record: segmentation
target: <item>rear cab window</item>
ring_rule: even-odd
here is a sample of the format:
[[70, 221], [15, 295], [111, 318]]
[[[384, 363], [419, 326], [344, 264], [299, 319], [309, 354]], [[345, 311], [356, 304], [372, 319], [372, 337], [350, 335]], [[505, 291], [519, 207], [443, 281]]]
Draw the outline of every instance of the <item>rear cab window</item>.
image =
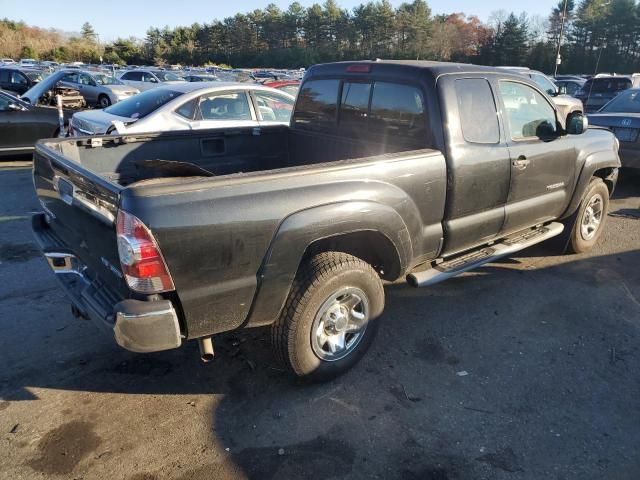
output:
[[326, 131], [330, 130], [335, 126], [337, 113], [338, 94], [340, 86], [340, 80], [328, 79], [330, 80], [311, 80], [305, 83], [303, 87], [300, 91], [298, 97], [293, 125], [302, 129], [310, 129], [322, 131]]
[[293, 124], [297, 128], [317, 130], [349, 137], [371, 137], [377, 142], [389, 142], [422, 148], [428, 144], [425, 102], [421, 89], [413, 85], [364, 79], [350, 80], [319, 79], [306, 81], [299, 92]]

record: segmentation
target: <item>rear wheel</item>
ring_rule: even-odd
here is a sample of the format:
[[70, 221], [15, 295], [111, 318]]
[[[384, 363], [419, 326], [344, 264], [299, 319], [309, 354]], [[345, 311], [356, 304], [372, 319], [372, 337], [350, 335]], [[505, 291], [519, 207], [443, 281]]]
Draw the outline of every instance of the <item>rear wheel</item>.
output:
[[325, 380], [340, 375], [357, 363], [371, 345], [378, 328], [377, 319], [384, 309], [384, 291], [379, 276], [367, 263], [353, 256], [338, 252], [327, 252], [315, 256], [302, 266], [295, 280], [281, 316], [272, 327], [272, 344], [276, 355], [289, 370], [297, 376], [310, 380]]
[[102, 109], [106, 108], [111, 105], [111, 101], [107, 95], [100, 95], [98, 99], [98, 106]]
[[575, 253], [584, 253], [590, 251], [597, 242], [604, 229], [609, 205], [609, 191], [601, 178], [593, 178], [590, 183], [578, 209], [577, 216], [571, 234], [569, 246], [570, 250]]

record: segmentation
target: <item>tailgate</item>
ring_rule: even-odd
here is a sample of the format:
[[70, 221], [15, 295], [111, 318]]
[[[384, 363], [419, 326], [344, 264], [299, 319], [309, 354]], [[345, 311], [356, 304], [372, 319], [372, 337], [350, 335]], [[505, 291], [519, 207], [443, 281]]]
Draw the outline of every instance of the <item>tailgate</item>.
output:
[[123, 298], [128, 298], [130, 294], [121, 272], [117, 249], [117, 242], [115, 221], [121, 187], [88, 170], [78, 163], [63, 156], [56, 148], [56, 140], [49, 143], [38, 143], [34, 154], [33, 167], [33, 177], [36, 193], [47, 216], [48, 234], [57, 237], [58, 242], [72, 252], [86, 268], [86, 273], [100, 282], [105, 283]]

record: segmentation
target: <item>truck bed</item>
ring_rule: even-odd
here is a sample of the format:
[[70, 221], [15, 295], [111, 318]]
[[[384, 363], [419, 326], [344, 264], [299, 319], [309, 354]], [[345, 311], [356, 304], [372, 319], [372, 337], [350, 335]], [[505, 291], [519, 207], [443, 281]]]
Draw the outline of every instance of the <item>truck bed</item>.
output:
[[292, 130], [287, 127], [275, 127], [187, 132], [118, 137], [103, 137], [46, 142], [43, 146], [58, 152], [67, 159], [100, 176], [105, 180], [124, 187], [138, 182], [157, 178], [195, 176], [223, 176], [262, 172], [338, 161], [348, 159], [357, 159], [384, 154], [413, 150], [406, 146], [390, 143], [386, 144], [301, 131]]
[[[399, 246], [402, 255], [394, 268], [385, 270], [385, 278], [398, 278], [417, 261], [435, 256], [442, 243], [442, 221], [446, 191], [446, 170], [444, 156], [438, 151], [388, 143], [374, 143], [274, 127], [146, 135], [49, 140], [37, 144], [34, 159], [34, 183], [49, 221], [43, 227], [77, 256], [100, 289], [122, 299], [140, 297], [128, 289], [120, 272], [114, 221], [119, 208], [135, 215], [147, 225], [157, 240], [177, 289], [162, 296], [178, 306], [184, 337], [193, 338], [273, 320], [308, 244], [320, 231], [355, 231], [375, 225], [382, 238]], [[333, 223], [337, 215], [352, 218], [352, 224]]]

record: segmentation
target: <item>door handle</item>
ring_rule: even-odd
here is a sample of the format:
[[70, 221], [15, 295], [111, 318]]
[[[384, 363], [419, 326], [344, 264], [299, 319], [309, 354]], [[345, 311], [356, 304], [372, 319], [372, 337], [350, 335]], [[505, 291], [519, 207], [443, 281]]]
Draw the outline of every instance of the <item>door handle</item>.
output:
[[524, 155], [522, 155], [512, 162], [513, 166], [520, 170], [522, 170], [526, 169], [530, 162]]

